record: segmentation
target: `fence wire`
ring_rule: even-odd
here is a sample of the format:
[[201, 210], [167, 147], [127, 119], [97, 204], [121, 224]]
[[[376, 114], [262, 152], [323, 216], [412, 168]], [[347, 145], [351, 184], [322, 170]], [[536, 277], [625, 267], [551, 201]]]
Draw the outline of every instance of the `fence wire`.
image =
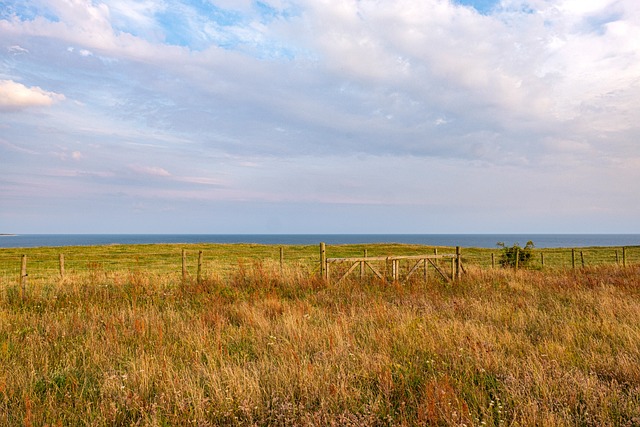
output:
[[[185, 251], [185, 269], [187, 276], [192, 278], [196, 276], [201, 252], [200, 274], [204, 277], [226, 277], [240, 270], [259, 266], [273, 270], [289, 268], [301, 269], [311, 274], [319, 273], [319, 251], [317, 246], [223, 245], [194, 245], [185, 247], [180, 245], [114, 245], [80, 248], [17, 248], [0, 249], [0, 283], [17, 283], [21, 282], [22, 256], [26, 255], [27, 280], [34, 282], [75, 274], [88, 274], [97, 277], [106, 276], [117, 272], [155, 274], [178, 280], [183, 277], [183, 251]], [[611, 265], [628, 266], [640, 263], [640, 246], [627, 247], [602, 247], [550, 249], [534, 249], [529, 263], [521, 268], [546, 269], [567, 269]], [[327, 251], [331, 257], [346, 257], [415, 255], [455, 253], [455, 247], [433, 247], [410, 245], [379, 244], [375, 245], [343, 245], [327, 247]], [[480, 268], [501, 268], [501, 251], [496, 249], [461, 248], [463, 266], [474, 266]], [[62, 271], [60, 257], [61, 253], [64, 259]]]

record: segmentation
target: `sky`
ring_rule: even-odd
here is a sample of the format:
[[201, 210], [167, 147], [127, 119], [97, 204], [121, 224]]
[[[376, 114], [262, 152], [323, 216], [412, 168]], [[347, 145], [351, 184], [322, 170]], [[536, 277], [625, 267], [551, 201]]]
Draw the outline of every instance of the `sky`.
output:
[[0, 0], [0, 233], [318, 233], [640, 233], [640, 2], [631, 0]]

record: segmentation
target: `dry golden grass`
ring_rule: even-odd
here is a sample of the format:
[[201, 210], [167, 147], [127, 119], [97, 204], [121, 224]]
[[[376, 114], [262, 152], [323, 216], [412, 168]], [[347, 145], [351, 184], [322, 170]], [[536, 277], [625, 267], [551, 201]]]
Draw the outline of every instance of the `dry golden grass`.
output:
[[0, 425], [449, 425], [640, 426], [640, 268], [603, 267], [565, 272], [483, 270], [470, 267], [460, 283], [395, 283], [346, 281], [336, 285], [323, 283], [303, 268], [287, 267], [283, 273], [275, 262], [243, 264], [231, 277], [205, 277], [201, 283], [180, 284], [172, 275], [123, 271], [77, 274], [29, 287], [23, 296], [18, 284], [5, 284], [0, 291]]

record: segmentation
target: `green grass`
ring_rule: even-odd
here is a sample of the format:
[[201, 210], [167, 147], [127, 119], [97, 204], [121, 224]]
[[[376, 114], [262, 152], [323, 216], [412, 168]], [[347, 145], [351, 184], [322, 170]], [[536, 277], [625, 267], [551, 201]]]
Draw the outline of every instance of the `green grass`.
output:
[[[155, 244], [151, 245], [125, 245], [19, 248], [0, 249], [0, 283], [11, 283], [20, 279], [21, 255], [26, 255], [29, 281], [48, 281], [59, 274], [59, 254], [65, 254], [65, 273], [83, 273], [90, 271], [96, 275], [109, 274], [116, 271], [134, 271], [168, 275], [174, 278], [181, 277], [182, 250], [187, 250], [187, 267], [190, 275], [196, 275], [198, 252], [203, 251], [202, 272], [207, 275], [227, 276], [234, 273], [239, 266], [253, 263], [257, 261], [279, 262], [280, 248], [284, 249], [284, 265], [293, 268], [302, 268], [310, 272], [317, 272], [319, 268], [319, 247], [315, 245], [289, 245], [281, 246], [250, 244]], [[455, 248], [397, 244], [371, 244], [367, 245], [345, 245], [327, 246], [327, 257], [361, 257], [366, 249], [368, 256], [415, 255], [438, 253], [455, 253]], [[610, 247], [590, 247], [575, 249], [575, 266], [581, 268], [583, 258], [585, 267], [622, 264], [622, 248]], [[535, 249], [529, 268], [538, 269], [572, 269], [572, 249]], [[493, 253], [496, 267], [499, 265], [500, 249], [462, 248], [463, 265], [491, 268]], [[626, 261], [628, 265], [640, 263], [640, 246], [626, 247]], [[406, 261], [400, 266], [406, 270], [411, 267]], [[541, 263], [544, 256], [544, 267]]]
[[[0, 287], [0, 425], [487, 425], [634, 426], [640, 423], [640, 267], [602, 265], [573, 270], [560, 267], [514, 271], [488, 268], [473, 260], [486, 259], [491, 251], [465, 250], [467, 273], [459, 283], [449, 284], [432, 275], [429, 282], [389, 283], [372, 278], [324, 284], [316, 275], [318, 246], [285, 247], [285, 266], [279, 267], [279, 247], [247, 245], [145, 245], [65, 248], [67, 274], [64, 281], [57, 276], [58, 247], [3, 251], [0, 259], [7, 260]], [[369, 256], [431, 253], [434, 248], [388, 245], [366, 245]], [[29, 256], [29, 278], [23, 295], [18, 276], [22, 252]], [[329, 247], [329, 256], [361, 256], [362, 246]], [[198, 250], [204, 250], [207, 268], [200, 284], [193, 279]], [[187, 248], [192, 277], [183, 283], [180, 270], [181, 249]]]

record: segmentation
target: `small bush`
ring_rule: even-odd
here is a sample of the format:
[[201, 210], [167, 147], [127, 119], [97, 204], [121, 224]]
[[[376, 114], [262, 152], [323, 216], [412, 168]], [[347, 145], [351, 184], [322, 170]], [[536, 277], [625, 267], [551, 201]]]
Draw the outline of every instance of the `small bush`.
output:
[[534, 247], [534, 243], [532, 241], [528, 241], [524, 247], [520, 247], [518, 242], [511, 246], [507, 246], [502, 242], [498, 242], [497, 245], [502, 251], [500, 263], [503, 267], [509, 267], [516, 268], [516, 260], [519, 267], [526, 267], [532, 258], [532, 251]]

